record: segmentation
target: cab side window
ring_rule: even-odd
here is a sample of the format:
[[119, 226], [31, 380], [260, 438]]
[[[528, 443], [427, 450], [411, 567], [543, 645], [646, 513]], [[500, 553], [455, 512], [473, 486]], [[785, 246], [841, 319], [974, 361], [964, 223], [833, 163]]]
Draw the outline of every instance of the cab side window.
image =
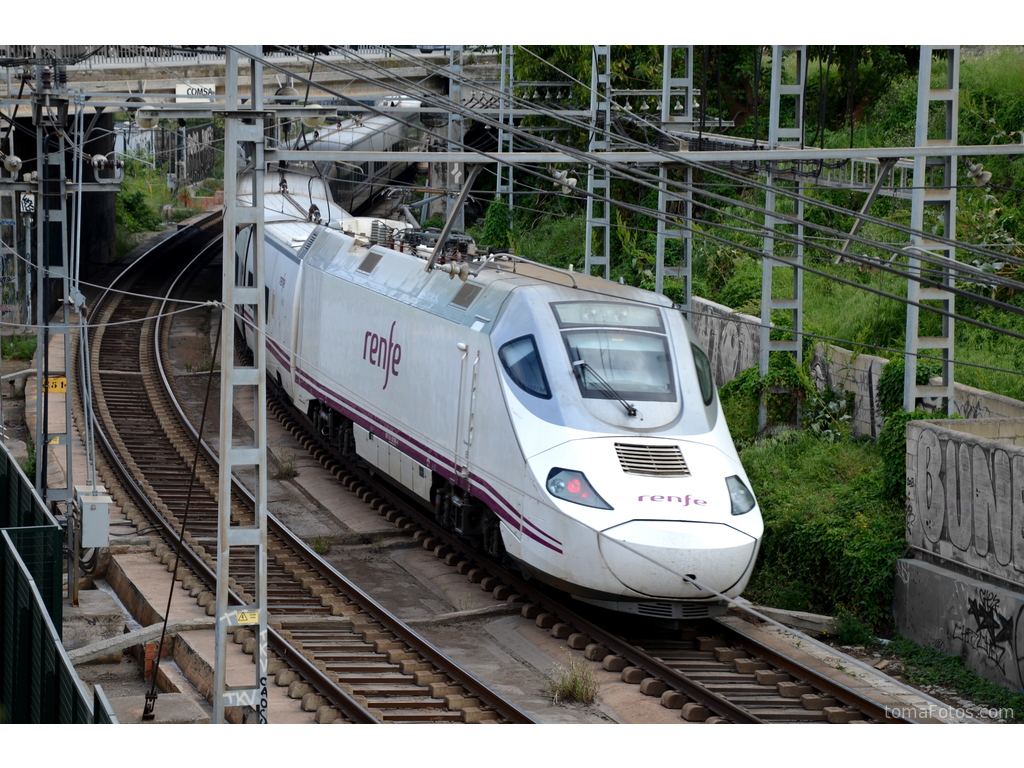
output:
[[550, 399], [551, 395], [542, 362], [532, 335], [527, 335], [506, 343], [498, 350], [499, 358], [506, 372], [515, 384], [528, 393], [542, 399]]

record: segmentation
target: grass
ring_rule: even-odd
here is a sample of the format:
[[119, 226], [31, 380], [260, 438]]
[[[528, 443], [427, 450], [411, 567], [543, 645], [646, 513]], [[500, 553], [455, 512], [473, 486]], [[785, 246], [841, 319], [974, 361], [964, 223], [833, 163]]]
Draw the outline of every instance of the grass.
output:
[[29, 438], [26, 443], [27, 452], [27, 456], [20, 464], [22, 470], [30, 482], [34, 482], [36, 466], [36, 455], [34, 442]]
[[297, 459], [294, 453], [286, 450], [275, 456], [277, 467], [273, 477], [278, 480], [285, 480], [295, 478], [299, 473], [297, 467]]
[[588, 705], [594, 703], [598, 690], [598, 684], [591, 667], [586, 661], [569, 658], [568, 668], [557, 664], [549, 674], [549, 692], [554, 703], [573, 702]]
[[898, 636], [884, 647], [883, 655], [887, 657], [897, 656], [905, 666], [904, 676], [914, 685], [937, 685], [953, 690], [960, 695], [970, 698], [979, 704], [994, 709], [1003, 710], [1003, 715], [1008, 722], [1024, 723], [1024, 693], [1011, 691], [977, 675], [967, 667], [959, 656], [949, 656], [935, 649], [921, 646], [905, 638]]
[[315, 553], [321, 556], [327, 555], [331, 551], [332, 545], [331, 541], [327, 537], [321, 536], [317, 536], [311, 541], [311, 546]]
[[35, 335], [13, 335], [9, 336], [4, 336], [0, 342], [0, 349], [3, 359], [10, 359], [27, 361], [31, 360], [35, 352], [37, 344], [37, 339]]

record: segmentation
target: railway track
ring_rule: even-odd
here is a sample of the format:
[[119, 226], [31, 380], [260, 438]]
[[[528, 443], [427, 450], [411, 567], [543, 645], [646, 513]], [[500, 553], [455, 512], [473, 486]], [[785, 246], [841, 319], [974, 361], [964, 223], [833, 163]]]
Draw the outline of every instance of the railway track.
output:
[[[118, 499], [123, 507], [133, 507], [166, 541], [155, 550], [172, 571], [176, 560], [176, 543], [184, 525], [178, 577], [184, 589], [212, 614], [214, 605], [218, 475], [215, 457], [205, 443], [196, 460], [196, 434], [173, 397], [173, 378], [165, 372], [169, 324], [157, 319], [177, 309], [173, 301], [148, 297], [169, 295], [175, 278], [167, 268], [175, 264], [199, 264], [197, 253], [216, 246], [221, 224], [215, 216], [161, 244], [125, 271], [97, 303], [91, 319], [90, 359], [97, 430], [111, 478], [104, 478], [109, 488], [119, 484], [128, 496]], [[319, 722], [404, 723], [427, 722], [531, 722], [530, 718], [450, 660], [324, 562], [271, 517], [268, 544], [269, 673]], [[252, 564], [244, 562], [233, 555], [230, 584], [234, 601], [240, 603], [251, 589]], [[245, 488], [236, 484], [232, 494], [232, 519], [243, 523], [253, 519], [254, 501]], [[251, 654], [255, 645], [254, 631], [242, 628], [233, 634], [242, 651]], [[189, 481], [195, 461], [195, 482]]]
[[705, 621], [673, 634], [657, 631], [637, 634], [635, 621], [623, 631], [607, 619], [589, 619], [554, 594], [541, 590], [472, 549], [421, 512], [420, 508], [374, 476], [349, 462], [307, 429], [305, 420], [284, 401], [276, 399], [267, 408], [322, 466], [396, 527], [412, 532], [421, 545], [498, 600], [522, 603], [521, 614], [605, 670], [620, 673], [624, 682], [637, 684], [640, 694], [657, 697], [665, 708], [679, 710], [681, 719], [692, 722], [801, 723], [883, 723], [912, 722], [854, 688], [721, 622]]
[[[421, 513], [419, 508], [325, 446], [284, 403], [274, 402], [269, 409], [338, 480], [390, 522], [413, 536], [423, 547], [501, 601], [521, 603], [520, 614], [593, 662], [614, 673], [689, 722], [899, 722], [885, 707], [722, 624], [707, 622], [673, 634], [650, 631], [639, 637], [587, 617], [473, 551]], [[525, 723], [528, 719], [391, 616], [272, 520], [274, 528], [268, 545], [271, 671], [320, 721], [429, 722], [490, 720]], [[163, 516], [168, 542], [180, 530], [194, 448], [194, 430], [172, 399], [173, 378], [161, 373], [168, 330], [153, 321], [111, 326], [114, 317], [153, 317], [169, 310], [162, 303], [126, 296], [102, 311], [92, 348], [97, 408], [111, 432], [109, 451], [125, 469], [125, 484], [135, 489], [138, 506], [151, 505], [150, 520]], [[182, 584], [212, 610], [217, 480], [216, 467], [207, 456], [199, 463], [184, 540], [191, 546], [181, 556], [188, 569]], [[248, 492], [239, 486], [234, 493], [235, 517], [243, 521], [253, 508]], [[137, 294], [155, 295], [157, 274], [151, 270], [130, 289]], [[250, 653], [255, 641], [250, 630], [239, 630], [234, 638]], [[241, 575], [232, 584], [236, 593], [246, 592], [248, 585]], [[167, 544], [157, 552], [170, 564], [175, 556]]]

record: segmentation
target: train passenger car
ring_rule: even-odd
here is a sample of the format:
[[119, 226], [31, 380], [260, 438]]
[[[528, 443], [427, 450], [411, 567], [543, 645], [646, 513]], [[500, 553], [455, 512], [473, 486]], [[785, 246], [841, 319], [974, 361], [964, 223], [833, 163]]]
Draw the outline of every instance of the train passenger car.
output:
[[535, 265], [516, 258], [450, 253], [427, 266], [431, 249], [395, 222], [346, 221], [326, 226], [304, 222], [308, 236], [300, 238], [295, 223], [268, 223], [268, 369], [285, 393], [339, 449], [358, 456], [420, 498], [441, 523], [494, 555], [511, 557], [523, 571], [591, 603], [624, 612], [671, 619], [697, 618], [721, 612], [727, 599], [740, 594], [751, 574], [763, 530], [761, 515], [729, 435], [705, 353], [682, 315], [662, 296], [588, 276]]
[[[414, 149], [419, 142], [418, 113], [419, 102], [406, 99], [392, 99], [379, 103], [395, 111], [382, 115], [364, 116], [346, 120], [333, 127], [324, 127], [304, 134], [286, 145], [290, 149], [316, 151], [400, 152]], [[345, 210], [354, 212], [381, 193], [409, 168], [409, 162], [388, 160], [366, 161], [356, 159], [352, 162], [312, 161], [290, 161], [289, 166], [299, 173], [326, 179], [335, 202]]]

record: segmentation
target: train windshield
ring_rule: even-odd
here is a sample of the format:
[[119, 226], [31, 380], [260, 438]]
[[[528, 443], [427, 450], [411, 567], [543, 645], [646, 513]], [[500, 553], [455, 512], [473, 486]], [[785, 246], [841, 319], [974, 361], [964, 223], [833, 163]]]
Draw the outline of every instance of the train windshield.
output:
[[575, 302], [552, 304], [583, 397], [651, 401], [673, 401], [676, 397], [668, 341], [658, 308], [613, 303]]

